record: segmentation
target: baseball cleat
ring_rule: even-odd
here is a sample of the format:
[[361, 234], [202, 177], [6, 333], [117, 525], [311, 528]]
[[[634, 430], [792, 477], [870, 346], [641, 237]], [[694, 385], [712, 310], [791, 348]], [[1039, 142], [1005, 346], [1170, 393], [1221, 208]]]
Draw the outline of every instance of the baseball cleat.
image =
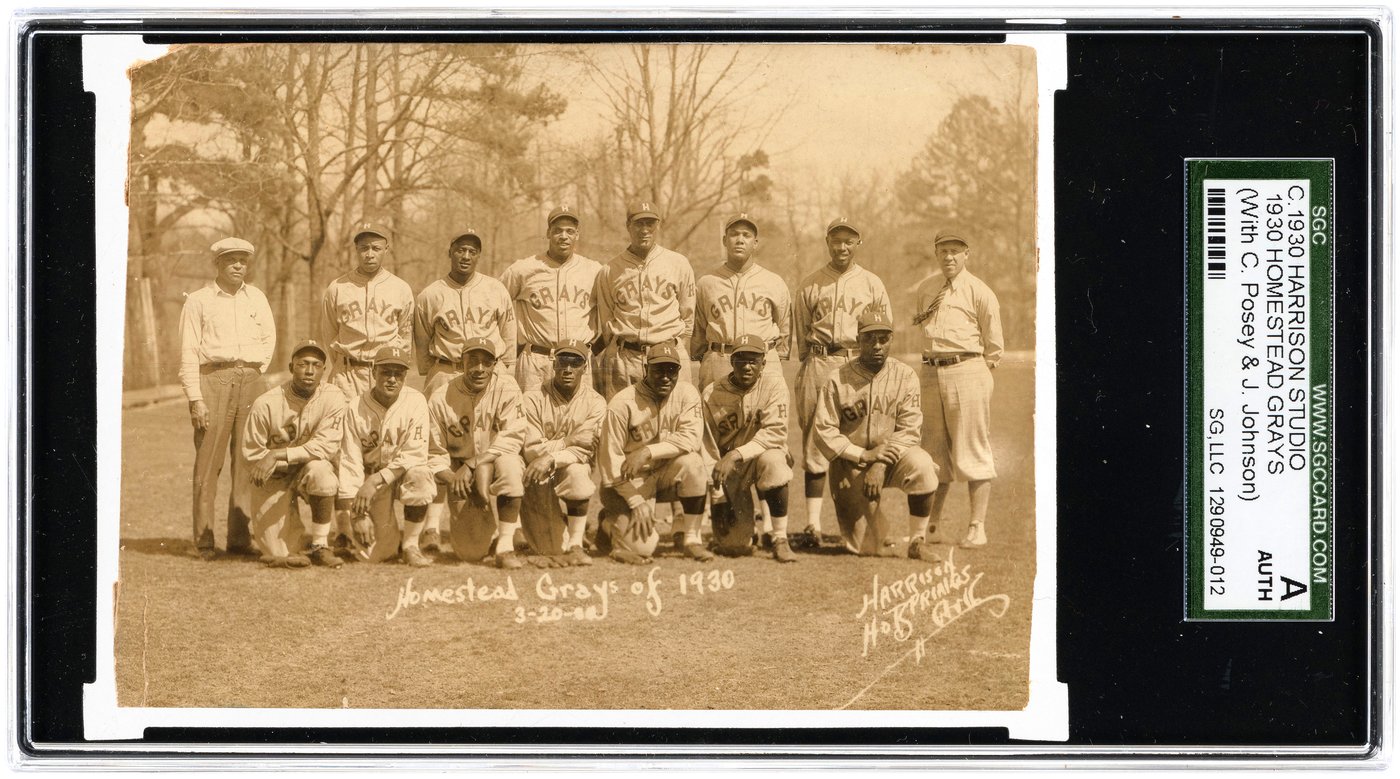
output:
[[799, 560], [792, 550], [789, 544], [788, 539], [783, 537], [773, 539], [772, 546], [772, 555], [775, 560], [781, 563], [794, 563]]
[[425, 553], [436, 553], [441, 552], [441, 539], [439, 531], [435, 529], [430, 529], [422, 531], [419, 543], [420, 550]]
[[983, 522], [969, 525], [967, 532], [959, 546], [963, 548], [975, 548], [987, 545], [987, 539]]
[[698, 543], [684, 544], [684, 550], [687, 556], [699, 562], [708, 562], [714, 560], [714, 555], [702, 544]]
[[547, 569], [559, 567], [557, 562], [551, 556], [545, 555], [528, 555], [525, 558], [530, 564], [538, 568]]
[[514, 551], [499, 552], [495, 556], [495, 561], [498, 568], [506, 570], [515, 570], [523, 567], [524, 563]]
[[202, 548], [197, 550], [197, 555], [202, 561], [209, 562], [217, 559], [218, 553], [216, 549], [212, 548]]
[[911, 559], [920, 560], [932, 560], [937, 557], [931, 550], [927, 548], [925, 540], [921, 538], [915, 538], [910, 541], [907, 552], [907, 556]]
[[308, 558], [313, 565], [334, 568], [338, 568], [343, 565], [343, 561], [338, 557], [327, 547], [323, 545], [313, 545], [309, 551]]
[[283, 568], [290, 569], [303, 568], [307, 567], [311, 564], [309, 559], [304, 555], [296, 554], [283, 557], [273, 557], [265, 564], [271, 568]]
[[229, 546], [226, 551], [226, 555], [242, 557], [258, 557], [260, 553], [250, 545]]
[[810, 526], [797, 533], [789, 537], [790, 546], [797, 549], [808, 550], [815, 550], [821, 548], [822, 542], [820, 533]]
[[565, 553], [564, 557], [568, 559], [571, 565], [576, 566], [589, 566], [593, 564], [591, 557], [580, 547], [574, 547]]
[[616, 561], [633, 565], [643, 565], [651, 562], [651, 558], [636, 553], [626, 549], [616, 548], [610, 553], [609, 557]]
[[402, 548], [400, 556], [403, 563], [415, 567], [425, 567], [432, 564], [432, 560], [423, 554], [419, 546], [406, 546]]

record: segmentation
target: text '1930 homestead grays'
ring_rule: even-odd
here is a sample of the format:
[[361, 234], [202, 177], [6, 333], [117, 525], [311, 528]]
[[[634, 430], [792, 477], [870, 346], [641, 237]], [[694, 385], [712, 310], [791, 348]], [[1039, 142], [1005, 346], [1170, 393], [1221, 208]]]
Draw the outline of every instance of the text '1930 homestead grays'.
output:
[[1331, 620], [1333, 612], [1332, 250], [1333, 161], [1297, 159], [1237, 160], [1196, 159], [1187, 161], [1187, 471], [1186, 476], [1187, 618], [1210, 620]]

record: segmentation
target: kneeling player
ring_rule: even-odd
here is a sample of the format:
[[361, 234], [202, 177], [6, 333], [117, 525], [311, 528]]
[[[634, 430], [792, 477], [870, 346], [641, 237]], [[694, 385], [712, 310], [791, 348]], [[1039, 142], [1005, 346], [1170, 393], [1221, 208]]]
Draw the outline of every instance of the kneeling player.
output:
[[708, 561], [714, 557], [704, 546], [699, 532], [705, 505], [707, 479], [701, 453], [703, 426], [699, 394], [693, 385], [679, 378], [682, 363], [677, 348], [668, 343], [651, 346], [646, 353], [645, 373], [640, 381], [619, 391], [608, 404], [603, 426], [599, 457], [603, 488], [601, 495], [604, 515], [598, 531], [599, 548], [618, 561], [634, 564], [648, 563], [659, 541], [654, 520], [655, 501], [680, 500], [684, 512], [679, 530], [684, 553], [695, 560]]
[[523, 564], [514, 549], [514, 537], [519, 528], [524, 466], [520, 454], [526, 430], [520, 408], [521, 394], [513, 377], [496, 372], [497, 352], [492, 340], [471, 337], [463, 346], [464, 373], [436, 390], [430, 401], [432, 471], [440, 487], [438, 500], [447, 500], [451, 516], [453, 550], [461, 560], [479, 560], [490, 554], [493, 534], [496, 566], [505, 569], [519, 569]]
[[[536, 519], [542, 525], [540, 535], [549, 535], [548, 539], [530, 540], [538, 552], [552, 553], [557, 529], [563, 529], [562, 544], [563, 560], [572, 565], [589, 565], [592, 561], [582, 547], [589, 501], [597, 490], [591, 471], [606, 407], [603, 397], [587, 385], [589, 348], [586, 342], [570, 339], [554, 349], [553, 374], [539, 389], [523, 393], [522, 405], [526, 428], [526, 442], [524, 447], [526, 504], [541, 507], [540, 516], [535, 518], [532, 511], [525, 512], [527, 537]], [[563, 528], [555, 528], [560, 500], [564, 503], [566, 522]]]
[[751, 554], [755, 522], [752, 490], [767, 503], [771, 513], [773, 557], [782, 563], [797, 562], [787, 539], [788, 486], [792, 478], [792, 459], [787, 449], [790, 396], [781, 376], [764, 375], [768, 346], [765, 340], [753, 335], [740, 336], [730, 356], [731, 373], [708, 386], [703, 393], [705, 443], [710, 458], [717, 461], [712, 478], [713, 485], [723, 490], [728, 502], [712, 507], [716, 552], [733, 556]]
[[[254, 514], [252, 529], [255, 542], [264, 554], [263, 561], [271, 567], [295, 568], [313, 564], [336, 568], [343, 564], [327, 547], [338, 483], [333, 463], [341, 443], [341, 426], [346, 399], [337, 387], [320, 383], [328, 354], [315, 340], [299, 342], [291, 354], [289, 381], [262, 394], [252, 403], [244, 430], [242, 454], [248, 464], [252, 491]], [[294, 502], [298, 495], [310, 504], [312, 512], [312, 542], [309, 555], [302, 555], [305, 532]]]
[[897, 555], [879, 508], [883, 487], [897, 487], [908, 495], [909, 557], [924, 557], [923, 541], [938, 480], [932, 458], [918, 446], [922, 421], [919, 379], [912, 369], [902, 362], [888, 359], [893, 326], [885, 307], [867, 306], [859, 317], [859, 358], [841, 367], [821, 390], [814, 417], [814, 440], [822, 456], [831, 459], [830, 482], [844, 540], [849, 550], [862, 554]]
[[[381, 348], [375, 356], [371, 372], [373, 384], [347, 410], [340, 462], [337, 509], [353, 518], [354, 540], [368, 550], [368, 559], [376, 563], [398, 556], [409, 565], [424, 566], [432, 562], [419, 550], [418, 541], [428, 506], [437, 492], [428, 465], [428, 412], [426, 399], [418, 390], [404, 386], [409, 363], [407, 350], [393, 346]], [[402, 506], [404, 523], [401, 537], [393, 508], [395, 498]]]

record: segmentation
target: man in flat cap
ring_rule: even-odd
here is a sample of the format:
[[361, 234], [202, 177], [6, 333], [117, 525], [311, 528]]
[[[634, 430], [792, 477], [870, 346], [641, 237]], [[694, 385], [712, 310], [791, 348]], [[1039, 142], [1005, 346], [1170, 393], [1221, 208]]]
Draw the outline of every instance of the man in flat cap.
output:
[[[354, 399], [346, 411], [338, 474], [337, 510], [350, 520], [354, 536], [372, 563], [398, 558], [408, 565], [423, 566], [432, 563], [417, 546], [427, 509], [437, 493], [432, 473], [428, 466], [429, 420], [427, 401], [419, 391], [406, 385], [410, 353], [400, 346], [384, 346], [374, 355], [372, 370], [373, 386]], [[392, 509], [395, 501], [401, 504], [404, 523], [401, 535]]]
[[[419, 374], [427, 376], [423, 393], [430, 399], [437, 389], [462, 374], [464, 343], [474, 339], [490, 339], [500, 357], [495, 368], [507, 376], [514, 371], [517, 324], [510, 294], [500, 281], [477, 270], [483, 246], [481, 237], [475, 229], [467, 228], [452, 239], [447, 252], [450, 265], [447, 275], [429, 284], [417, 297], [414, 316], [414, 354]], [[431, 553], [440, 549], [440, 530], [446, 503], [438, 500], [430, 506], [421, 541], [423, 551]]]
[[725, 260], [716, 272], [704, 275], [698, 280], [694, 327], [690, 341], [690, 357], [701, 362], [698, 385], [702, 389], [730, 373], [730, 355], [741, 338], [752, 335], [766, 343], [768, 357], [764, 362], [767, 375], [782, 378], [780, 360], [789, 357], [791, 334], [791, 296], [783, 279], [755, 262], [754, 257], [759, 245], [757, 221], [747, 213], [739, 213], [725, 220], [722, 236]]
[[630, 241], [628, 247], [602, 268], [597, 277], [595, 292], [599, 338], [594, 344], [595, 355], [601, 350], [601, 360], [596, 367], [595, 384], [604, 396], [609, 399], [641, 378], [646, 371], [645, 355], [650, 347], [659, 344], [676, 346], [680, 362], [680, 376], [688, 381], [689, 367], [685, 342], [693, 331], [696, 290], [693, 269], [685, 256], [659, 245], [658, 238], [662, 222], [659, 210], [649, 200], [629, 204], [626, 217]]
[[[325, 349], [315, 340], [304, 340], [295, 346], [288, 366], [291, 379], [259, 396], [252, 404], [245, 429], [242, 455], [247, 463], [253, 492], [253, 533], [268, 566], [294, 568], [311, 564], [339, 568], [343, 563], [327, 548], [337, 490], [336, 459], [343, 441], [342, 425], [347, 403], [338, 388], [321, 383], [327, 357]], [[312, 518], [312, 535], [309, 555], [302, 555], [305, 532], [295, 503], [298, 497], [310, 503]]]
[[[858, 317], [858, 356], [834, 371], [821, 391], [814, 416], [813, 445], [830, 464], [830, 476], [838, 523], [847, 549], [858, 554], [932, 559], [924, 544], [934, 492], [939, 480], [931, 457], [919, 446], [921, 423], [919, 376], [900, 360], [888, 359], [894, 325], [885, 307], [870, 304]], [[883, 488], [895, 486], [906, 494], [909, 513], [907, 547], [898, 548], [880, 509]]]
[[181, 349], [180, 380], [189, 405], [196, 454], [193, 471], [193, 540], [198, 556], [207, 561], [217, 557], [214, 533], [214, 502], [220, 472], [227, 456], [232, 458], [226, 549], [232, 554], [254, 554], [249, 531], [251, 500], [242, 454], [244, 429], [250, 404], [262, 390], [260, 376], [271, 361], [275, 347], [276, 326], [264, 293], [244, 281], [254, 254], [254, 245], [240, 238], [227, 237], [210, 246], [216, 273], [215, 279], [186, 296], [180, 322]]
[[330, 354], [330, 382], [339, 388], [352, 404], [375, 384], [370, 371], [376, 354], [384, 347], [397, 347], [407, 354], [412, 347], [413, 313], [413, 295], [409, 285], [383, 266], [390, 252], [390, 232], [377, 222], [364, 221], [355, 223], [350, 234], [356, 260], [356, 267], [330, 283], [323, 296], [324, 321], [321, 341], [326, 344]]
[[[594, 321], [596, 307], [593, 292], [602, 265], [576, 252], [580, 236], [580, 220], [576, 211], [568, 205], [555, 208], [547, 215], [546, 251], [513, 262], [500, 277], [513, 302], [517, 322], [518, 344], [511, 346], [520, 352], [515, 364], [517, 381], [524, 392], [535, 390], [548, 383], [556, 358], [556, 347], [567, 341], [581, 341], [590, 345], [595, 338]], [[582, 378], [584, 383], [592, 386], [593, 372], [585, 361]]]
[[799, 287], [794, 304], [794, 335], [801, 364], [795, 383], [798, 417], [803, 434], [807, 528], [792, 539], [795, 546], [804, 548], [819, 546], [822, 539], [821, 516], [828, 462], [813, 441], [813, 427], [818, 395], [833, 373], [858, 355], [858, 316], [870, 304], [884, 307], [887, 313], [891, 311], [889, 298], [882, 280], [854, 261], [863, 238], [857, 228], [847, 217], [838, 217], [827, 225], [825, 242], [830, 261], [807, 277]]
[[646, 370], [642, 380], [619, 391], [607, 405], [599, 451], [603, 513], [597, 536], [599, 549], [622, 563], [644, 564], [650, 561], [660, 538], [654, 520], [655, 502], [679, 500], [684, 510], [680, 523], [673, 528], [680, 536], [681, 553], [696, 560], [707, 561], [714, 559], [701, 540], [700, 530], [706, 499], [708, 477], [701, 455], [703, 428], [700, 395], [692, 384], [681, 377], [682, 355], [674, 344], [663, 343], [650, 346], [645, 354]]
[[924, 439], [942, 478], [934, 499], [931, 532], [939, 538], [938, 527], [951, 481], [968, 482], [971, 520], [961, 545], [968, 548], [986, 545], [985, 522], [992, 482], [996, 474], [990, 438], [992, 373], [1003, 355], [1004, 344], [997, 297], [987, 285], [965, 268], [972, 251], [963, 229], [943, 231], [935, 236], [937, 271], [922, 282], [917, 291], [917, 313], [913, 321], [920, 332], [923, 345], [923, 370], [930, 389], [925, 395]]
[[428, 404], [431, 421], [431, 469], [438, 484], [438, 502], [446, 502], [451, 513], [453, 548], [459, 559], [476, 561], [488, 554], [488, 547], [469, 549], [461, 541], [469, 535], [476, 536], [476, 520], [463, 514], [469, 508], [484, 509], [494, 517], [494, 562], [501, 569], [518, 569], [524, 565], [514, 549], [515, 534], [520, 528], [521, 499], [524, 493], [521, 451], [525, 437], [525, 422], [521, 412], [521, 394], [514, 378], [497, 371], [497, 346], [491, 339], [472, 338], [463, 345], [463, 373], [435, 391]]

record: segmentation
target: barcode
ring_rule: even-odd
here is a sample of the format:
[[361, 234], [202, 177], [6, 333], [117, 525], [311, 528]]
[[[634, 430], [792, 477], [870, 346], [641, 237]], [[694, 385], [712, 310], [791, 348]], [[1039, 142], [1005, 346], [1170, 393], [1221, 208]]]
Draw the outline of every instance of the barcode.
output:
[[1207, 278], [1213, 280], [1224, 280], [1226, 276], [1226, 209], [1224, 188], [1208, 188], [1206, 192], [1206, 237], [1207, 259]]

